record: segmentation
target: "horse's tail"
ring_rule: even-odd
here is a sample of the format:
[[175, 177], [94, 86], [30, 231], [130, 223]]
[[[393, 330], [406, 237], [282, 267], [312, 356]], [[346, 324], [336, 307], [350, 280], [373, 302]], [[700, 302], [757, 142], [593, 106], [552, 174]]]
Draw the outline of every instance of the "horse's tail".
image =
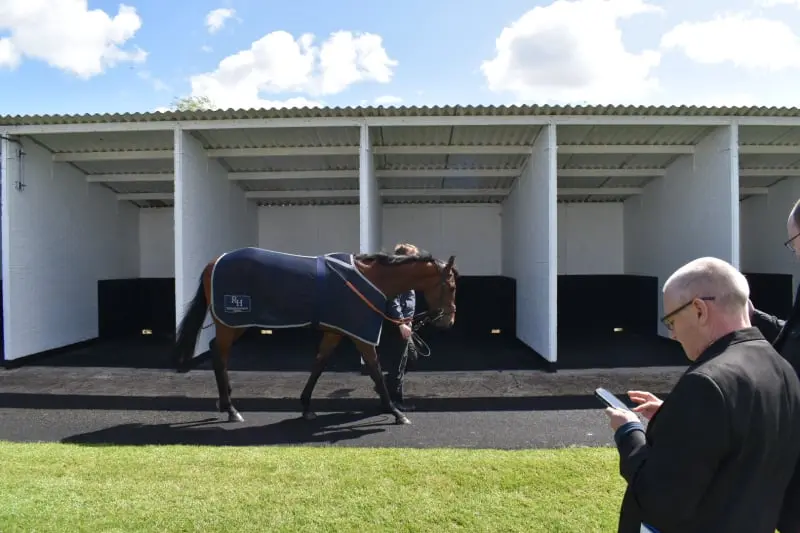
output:
[[173, 354], [173, 360], [177, 369], [188, 370], [191, 360], [193, 357], [197, 339], [206, 315], [208, 305], [205, 298], [202, 275], [195, 295], [178, 327], [178, 333]]

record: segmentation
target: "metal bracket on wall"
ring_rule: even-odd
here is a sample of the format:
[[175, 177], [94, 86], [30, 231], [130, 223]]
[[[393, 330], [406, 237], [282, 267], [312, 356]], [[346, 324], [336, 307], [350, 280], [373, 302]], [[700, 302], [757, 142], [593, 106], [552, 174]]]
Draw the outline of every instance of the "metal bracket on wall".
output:
[[21, 191], [27, 186], [24, 182], [24, 166], [22, 162], [23, 158], [26, 154], [24, 151], [22, 143], [16, 138], [3, 135], [0, 135], [0, 140], [5, 140], [11, 143], [18, 145], [18, 162], [19, 160], [17, 175], [18, 173], [18, 179], [14, 183], [14, 188], [19, 191]]

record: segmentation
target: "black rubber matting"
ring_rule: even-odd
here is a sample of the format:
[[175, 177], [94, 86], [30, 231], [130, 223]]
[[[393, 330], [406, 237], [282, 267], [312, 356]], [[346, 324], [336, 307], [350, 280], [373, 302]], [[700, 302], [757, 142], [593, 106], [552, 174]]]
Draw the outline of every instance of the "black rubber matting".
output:
[[[578, 369], [669, 366], [684, 366], [688, 363], [679, 344], [666, 338], [627, 333], [593, 334], [587, 335], [564, 335], [558, 339], [558, 369]], [[419, 358], [413, 369], [417, 371], [516, 370], [547, 369], [548, 363], [519, 340], [499, 337], [468, 338], [458, 334], [438, 333], [423, 337], [430, 347], [432, 356]], [[169, 341], [143, 337], [116, 341], [100, 341], [77, 349], [32, 360], [23, 364], [33, 366], [147, 368], [171, 369]], [[307, 333], [282, 336], [252, 335], [239, 341], [235, 346], [230, 363], [230, 370], [279, 371], [308, 371], [313, 361], [319, 336]], [[345, 339], [333, 355], [326, 371], [359, 371], [360, 358], [352, 343]], [[210, 361], [206, 359], [197, 368], [211, 369]]]

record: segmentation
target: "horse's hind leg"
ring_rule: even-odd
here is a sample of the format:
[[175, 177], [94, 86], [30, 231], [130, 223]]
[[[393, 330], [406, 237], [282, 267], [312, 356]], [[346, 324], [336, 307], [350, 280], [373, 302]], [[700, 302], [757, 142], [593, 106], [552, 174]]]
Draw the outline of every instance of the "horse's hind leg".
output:
[[232, 386], [231, 388], [228, 372], [228, 363], [231, 353], [233, 344], [243, 333], [243, 329], [233, 329], [218, 323], [216, 325], [216, 337], [211, 341], [212, 363], [213, 367], [219, 394], [218, 406], [219, 412], [228, 412], [228, 422], [243, 422], [244, 419], [234, 406], [231, 400]]
[[302, 415], [306, 420], [311, 420], [316, 418], [317, 414], [310, 410], [310, 402], [313, 391], [318, 380], [326, 366], [330, 356], [341, 340], [341, 335], [336, 333], [325, 331], [319, 347], [318, 353], [312, 366], [311, 373], [303, 390], [301, 395]]

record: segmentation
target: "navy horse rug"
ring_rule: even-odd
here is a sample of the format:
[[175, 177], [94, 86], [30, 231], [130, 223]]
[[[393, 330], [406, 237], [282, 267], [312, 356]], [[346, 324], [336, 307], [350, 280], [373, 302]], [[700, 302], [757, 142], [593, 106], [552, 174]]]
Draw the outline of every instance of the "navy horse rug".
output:
[[352, 254], [332, 253], [319, 256], [303, 256], [251, 247], [246, 247], [226, 253], [220, 257], [214, 266], [211, 279], [212, 295], [211, 311], [218, 320], [229, 327], [294, 328], [322, 325], [338, 330], [373, 346], [379, 345], [383, 317], [370, 308], [345, 282], [348, 282], [378, 309], [383, 310], [386, 304], [386, 296], [360, 273], [355, 266]]

